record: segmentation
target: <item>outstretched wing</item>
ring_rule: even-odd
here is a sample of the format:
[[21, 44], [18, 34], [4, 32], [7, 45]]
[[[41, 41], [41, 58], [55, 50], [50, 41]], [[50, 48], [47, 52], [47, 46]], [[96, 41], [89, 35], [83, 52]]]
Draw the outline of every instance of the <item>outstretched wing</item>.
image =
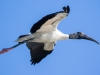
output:
[[29, 31], [32, 33], [39, 32], [44, 31], [42, 32], [47, 31], [45, 32], [49, 31], [52, 31], [56, 29], [60, 21], [66, 17], [66, 15], [67, 17], [70, 11], [70, 10], [69, 6], [65, 6], [67, 7], [63, 7], [63, 11], [58, 12], [47, 15], [40, 20], [32, 26], [31, 30]]
[[34, 64], [38, 63], [49, 54], [53, 51], [55, 43], [54, 42], [52, 43], [45, 43], [47, 44], [41, 43], [31, 42], [27, 42], [26, 44], [30, 51], [31, 56], [31, 60], [30, 60], [32, 65], [33, 64], [36, 65]]

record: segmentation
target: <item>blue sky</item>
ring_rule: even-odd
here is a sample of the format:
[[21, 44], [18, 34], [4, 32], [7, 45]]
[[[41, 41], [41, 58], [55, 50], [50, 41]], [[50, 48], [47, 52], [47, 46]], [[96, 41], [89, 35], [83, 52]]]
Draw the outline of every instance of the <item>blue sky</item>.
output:
[[[95, 39], [100, 42], [100, 0], [40, 0], [0, 0], [0, 42], [0, 49], [11, 46], [17, 44], [15, 41], [18, 37], [20, 35], [29, 33], [31, 26], [40, 19], [44, 16], [48, 14], [55, 13], [53, 12], [61, 11], [63, 6], [69, 5], [70, 7], [70, 12], [69, 16], [65, 19], [59, 24], [58, 29], [62, 31], [64, 33], [68, 33], [66, 34], [73, 33], [79, 31], [80, 31]], [[90, 41], [84, 40], [68, 40], [64, 41], [58, 41], [53, 52], [39, 63], [40, 64], [32, 65], [31, 66], [30, 59], [30, 53], [25, 44], [22, 45], [7, 53], [0, 55], [0, 75], [100, 75], [100, 46], [97, 45], [97, 44]]]

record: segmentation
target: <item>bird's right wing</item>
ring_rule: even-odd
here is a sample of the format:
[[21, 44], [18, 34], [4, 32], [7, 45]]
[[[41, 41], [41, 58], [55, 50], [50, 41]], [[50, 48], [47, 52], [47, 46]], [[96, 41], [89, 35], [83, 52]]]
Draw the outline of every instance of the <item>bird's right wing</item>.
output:
[[70, 11], [70, 10], [69, 6], [65, 6], [67, 7], [63, 7], [63, 11], [58, 12], [47, 15], [40, 20], [32, 26], [31, 30], [30, 31], [31, 33], [40, 32], [45, 32], [52, 31], [56, 29], [60, 21], [66, 17], [67, 15], [68, 17], [68, 15]]

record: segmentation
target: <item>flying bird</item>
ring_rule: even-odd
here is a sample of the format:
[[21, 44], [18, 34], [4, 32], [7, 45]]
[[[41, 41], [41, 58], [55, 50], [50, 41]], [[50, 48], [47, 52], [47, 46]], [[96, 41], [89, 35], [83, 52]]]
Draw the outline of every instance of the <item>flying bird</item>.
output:
[[26, 45], [30, 51], [31, 57], [31, 64], [35, 64], [34, 65], [37, 63], [38, 63], [44, 58], [51, 53], [52, 53], [53, 49], [54, 51], [54, 46], [55, 46], [57, 41], [61, 40], [74, 39], [84, 39], [92, 41], [97, 43], [98, 44], [100, 43], [98, 42], [92, 38], [90, 37], [89, 37], [83, 33], [82, 32], [78, 32], [70, 34], [65, 34], [58, 30], [57, 27], [58, 25], [61, 21], [62, 20], [68, 16], [70, 12], [70, 8], [69, 6], [65, 6], [61, 9], [63, 9], [63, 11], [56, 12], [45, 16], [40, 20], [34, 24], [30, 30], [30, 33], [32, 34], [28, 34], [19, 36], [17, 40], [15, 40], [19, 43], [18, 44], [13, 46], [9, 48], [4, 48], [4, 49], [0, 51], [0, 54], [2, 54], [9, 51], [10, 50], [11, 50], [16, 47], [22, 44], [26, 43]]

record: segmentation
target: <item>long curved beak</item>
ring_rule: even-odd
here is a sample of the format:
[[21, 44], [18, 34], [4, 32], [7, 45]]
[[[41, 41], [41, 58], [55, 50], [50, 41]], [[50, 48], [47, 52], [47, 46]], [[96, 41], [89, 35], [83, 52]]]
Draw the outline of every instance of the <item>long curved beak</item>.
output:
[[86, 35], [82, 35], [81, 38], [84, 39], [92, 41], [100, 45], [100, 43], [92, 38]]

